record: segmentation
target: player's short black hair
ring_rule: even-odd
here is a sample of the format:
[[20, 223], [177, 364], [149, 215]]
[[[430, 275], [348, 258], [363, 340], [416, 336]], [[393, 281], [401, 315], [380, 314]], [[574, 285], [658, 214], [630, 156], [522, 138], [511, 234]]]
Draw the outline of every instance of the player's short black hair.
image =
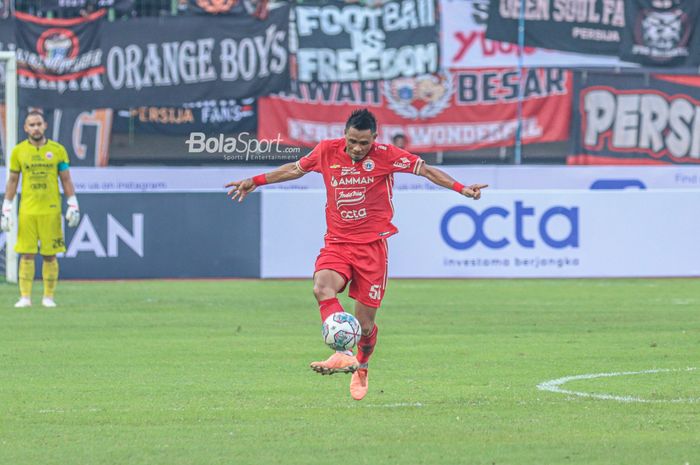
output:
[[43, 112], [39, 110], [33, 109], [28, 112], [26, 118], [25, 116], [25, 121], [31, 116], [40, 116], [45, 122], [45, 118]]
[[345, 129], [354, 128], [358, 130], [371, 130], [372, 134], [375, 134], [377, 131], [377, 122], [375, 117], [370, 111], [366, 109], [359, 109], [352, 112], [345, 125]]

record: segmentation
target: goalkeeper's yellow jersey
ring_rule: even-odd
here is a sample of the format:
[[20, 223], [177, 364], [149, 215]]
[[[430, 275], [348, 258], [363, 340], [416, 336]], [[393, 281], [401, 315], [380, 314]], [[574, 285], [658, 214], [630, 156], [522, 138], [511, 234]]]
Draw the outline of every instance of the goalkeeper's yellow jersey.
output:
[[17, 145], [11, 153], [10, 170], [21, 174], [22, 179], [21, 190], [21, 199], [19, 213], [23, 215], [42, 215], [61, 212], [61, 198], [58, 183], [58, 173], [69, 168], [69, 157], [64, 147], [55, 141], [49, 140], [42, 147], [36, 147], [26, 140]]

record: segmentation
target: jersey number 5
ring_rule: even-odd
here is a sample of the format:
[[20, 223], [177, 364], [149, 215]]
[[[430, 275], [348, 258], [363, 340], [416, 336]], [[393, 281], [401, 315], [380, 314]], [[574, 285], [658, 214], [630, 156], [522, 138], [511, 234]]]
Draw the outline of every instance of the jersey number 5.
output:
[[369, 298], [375, 300], [379, 300], [381, 297], [381, 289], [380, 285], [372, 285], [370, 288], [369, 294]]

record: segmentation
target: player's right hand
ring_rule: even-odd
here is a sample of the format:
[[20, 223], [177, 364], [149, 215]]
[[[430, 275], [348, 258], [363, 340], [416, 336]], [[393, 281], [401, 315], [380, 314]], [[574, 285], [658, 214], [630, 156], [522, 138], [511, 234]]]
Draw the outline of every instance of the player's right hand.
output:
[[12, 225], [12, 218], [13, 202], [5, 198], [2, 205], [2, 214], [0, 220], [0, 229], [5, 232], [10, 232]]
[[247, 195], [255, 190], [257, 186], [253, 182], [251, 178], [248, 178], [241, 181], [234, 181], [229, 183], [224, 186], [230, 189], [227, 194], [232, 200], [236, 200], [237, 197], [240, 203]]

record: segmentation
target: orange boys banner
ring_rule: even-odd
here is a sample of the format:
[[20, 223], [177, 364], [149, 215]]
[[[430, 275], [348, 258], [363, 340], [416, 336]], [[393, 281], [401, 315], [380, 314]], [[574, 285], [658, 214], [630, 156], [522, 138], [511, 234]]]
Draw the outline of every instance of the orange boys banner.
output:
[[[485, 69], [453, 70], [449, 73], [384, 81], [344, 82], [336, 83], [316, 82], [306, 83], [294, 82], [290, 93], [259, 99], [258, 136], [273, 139], [279, 135], [286, 144], [312, 147], [322, 139], [342, 137], [345, 121], [353, 109], [366, 107], [370, 109], [379, 120], [379, 141], [388, 143], [395, 134], [405, 134], [408, 140], [408, 150], [419, 153], [442, 150], [465, 150], [513, 145], [517, 125], [518, 75], [515, 69]], [[523, 143], [563, 141], [568, 139], [571, 108], [572, 77], [570, 72], [558, 69], [526, 69], [523, 76]]]

